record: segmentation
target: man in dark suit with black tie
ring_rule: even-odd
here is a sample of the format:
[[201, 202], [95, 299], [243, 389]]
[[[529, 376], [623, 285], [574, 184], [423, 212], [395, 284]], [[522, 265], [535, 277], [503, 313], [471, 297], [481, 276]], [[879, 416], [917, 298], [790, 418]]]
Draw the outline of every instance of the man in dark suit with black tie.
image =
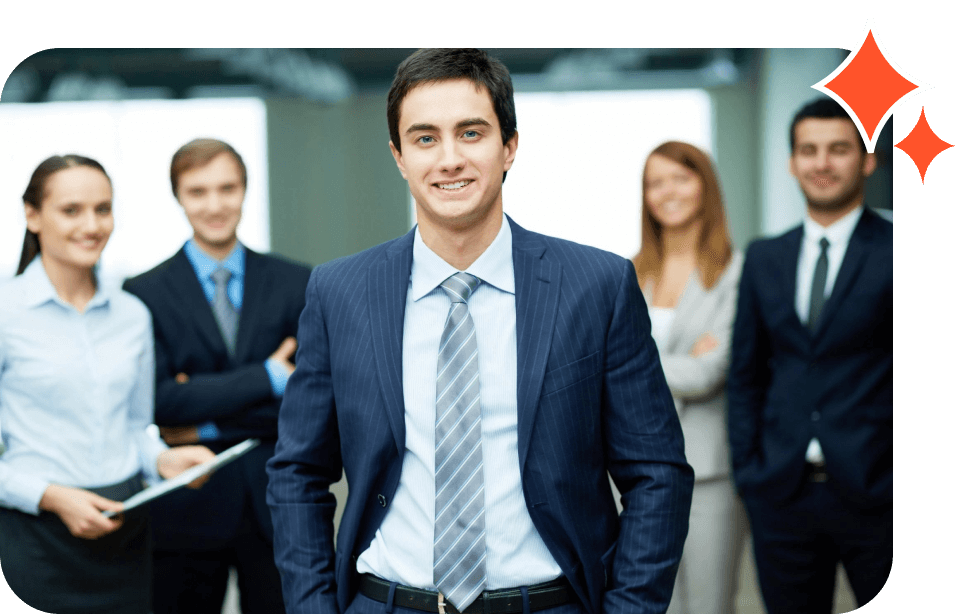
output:
[[186, 613], [220, 614], [230, 567], [237, 571], [242, 612], [283, 612], [280, 579], [274, 563], [271, 522], [265, 500], [266, 481], [265, 464], [274, 451], [280, 402], [293, 365], [299, 314], [303, 308], [309, 268], [271, 256], [256, 253], [240, 244], [236, 233], [246, 189], [246, 169], [240, 155], [228, 144], [214, 139], [197, 139], [181, 147], [173, 156], [170, 173], [172, 189], [195, 233], [172, 258], [124, 284], [126, 289], [140, 298], [152, 312], [156, 352], [156, 422], [165, 441], [171, 445], [201, 442], [217, 453], [249, 437], [261, 439], [261, 445], [216, 472], [202, 491], [177, 491], [152, 503], [154, 542], [154, 614]]
[[[506, 67], [480, 50], [417, 51], [400, 65], [387, 98], [391, 151], [415, 201], [418, 226], [403, 237], [314, 269], [300, 325], [298, 363], [282, 406], [276, 455], [269, 463], [269, 500], [276, 529], [276, 555], [289, 613], [352, 614], [478, 612], [493, 614], [546, 611], [550, 614], [665, 612], [669, 601], [687, 527], [693, 473], [684, 459], [682, 435], [650, 332], [649, 321], [631, 262], [609, 253], [527, 231], [503, 215], [501, 189], [518, 147], [512, 83]], [[333, 549], [334, 498], [328, 490], [345, 470], [350, 492]], [[619, 519], [607, 476], [609, 471], [622, 494], [624, 511]]]
[[790, 169], [807, 199], [807, 216], [803, 224], [778, 237], [754, 242], [747, 253], [740, 284], [728, 388], [729, 431], [735, 479], [751, 520], [756, 564], [764, 601], [770, 614], [831, 612], [837, 562], [842, 562], [859, 606], [870, 601], [886, 583], [892, 560], [892, 225], [864, 207], [864, 181], [876, 168], [875, 156], [867, 153], [856, 126], [840, 105], [828, 97], [803, 106], [792, 122]]

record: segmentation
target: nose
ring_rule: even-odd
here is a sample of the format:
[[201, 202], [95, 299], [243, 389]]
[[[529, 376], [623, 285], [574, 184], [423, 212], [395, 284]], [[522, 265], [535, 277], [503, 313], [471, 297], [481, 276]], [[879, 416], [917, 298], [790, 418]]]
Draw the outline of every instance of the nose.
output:
[[829, 153], [825, 151], [821, 151], [816, 154], [813, 160], [815, 170], [826, 170], [830, 168], [832, 162]]
[[207, 201], [207, 210], [211, 213], [215, 214], [220, 212], [223, 209], [225, 202], [224, 196], [216, 191], [212, 191], [209, 195]]
[[464, 167], [465, 161], [456, 139], [445, 139], [441, 146], [440, 169], [444, 172], [454, 172], [459, 171]]
[[86, 211], [82, 217], [82, 230], [87, 233], [93, 234], [98, 232], [100, 230], [102, 219], [95, 210], [89, 209], [91, 210]]

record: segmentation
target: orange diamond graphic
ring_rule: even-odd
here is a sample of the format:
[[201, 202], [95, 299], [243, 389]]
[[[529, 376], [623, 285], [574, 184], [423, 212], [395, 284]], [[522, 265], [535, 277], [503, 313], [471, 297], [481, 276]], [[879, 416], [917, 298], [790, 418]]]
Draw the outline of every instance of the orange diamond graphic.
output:
[[921, 180], [925, 185], [925, 175], [928, 167], [938, 154], [954, 146], [939, 138], [933, 131], [929, 125], [925, 115], [925, 108], [922, 108], [920, 118], [908, 136], [895, 146], [904, 152], [914, 161], [921, 175]]
[[905, 95], [918, 87], [900, 75], [888, 62], [878, 47], [870, 30], [860, 49], [851, 62], [845, 66], [841, 72], [828, 82], [822, 85], [836, 94], [853, 110], [871, 140], [875, 140], [875, 132], [881, 121], [895, 103]]

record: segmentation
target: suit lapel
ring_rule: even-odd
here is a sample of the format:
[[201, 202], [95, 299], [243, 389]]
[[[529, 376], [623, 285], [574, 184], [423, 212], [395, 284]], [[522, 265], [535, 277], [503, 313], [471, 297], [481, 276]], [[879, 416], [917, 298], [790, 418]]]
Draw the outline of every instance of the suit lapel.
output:
[[261, 255], [245, 247], [245, 265], [243, 285], [243, 298], [237, 332], [235, 357], [238, 363], [243, 363], [246, 356], [255, 337], [255, 323], [260, 321], [266, 301], [271, 294], [272, 278], [265, 275], [264, 266], [265, 262]]
[[561, 267], [559, 263], [544, 257], [547, 248], [543, 241], [506, 218], [512, 227], [513, 239], [513, 259], [515, 278], [516, 325], [517, 347], [517, 419], [519, 466], [522, 472], [527, 458], [533, 424], [538, 406], [558, 308], [561, 280]]
[[824, 305], [813, 337], [818, 337], [823, 334], [841, 304], [852, 287], [855, 280], [860, 272], [868, 254], [868, 247], [870, 236], [870, 213], [864, 208], [862, 215], [850, 237], [842, 263], [830, 295]]
[[368, 277], [369, 314], [375, 361], [387, 414], [399, 452], [405, 449], [405, 416], [402, 366], [403, 362], [402, 347], [405, 308], [412, 261], [414, 229], [388, 247], [382, 260], [369, 268]]
[[182, 306], [189, 314], [205, 343], [218, 354], [227, 355], [227, 350], [222, 335], [216, 322], [210, 305], [207, 299], [197, 276], [182, 248], [172, 259], [167, 280], [172, 300]]
[[790, 322], [798, 328], [803, 336], [809, 338], [809, 332], [800, 320], [796, 310], [796, 294], [797, 272], [800, 251], [803, 238], [803, 228], [802, 224], [782, 237], [782, 250], [779, 256], [781, 270], [779, 271], [782, 288], [781, 296], [787, 306]]

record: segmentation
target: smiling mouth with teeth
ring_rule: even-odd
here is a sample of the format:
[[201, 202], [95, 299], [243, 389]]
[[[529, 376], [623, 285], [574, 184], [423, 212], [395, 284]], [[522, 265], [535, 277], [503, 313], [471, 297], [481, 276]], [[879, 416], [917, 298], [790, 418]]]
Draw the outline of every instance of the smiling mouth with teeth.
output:
[[473, 182], [470, 180], [463, 180], [454, 183], [442, 184], [436, 184], [440, 189], [447, 190], [456, 190], [464, 187]]

